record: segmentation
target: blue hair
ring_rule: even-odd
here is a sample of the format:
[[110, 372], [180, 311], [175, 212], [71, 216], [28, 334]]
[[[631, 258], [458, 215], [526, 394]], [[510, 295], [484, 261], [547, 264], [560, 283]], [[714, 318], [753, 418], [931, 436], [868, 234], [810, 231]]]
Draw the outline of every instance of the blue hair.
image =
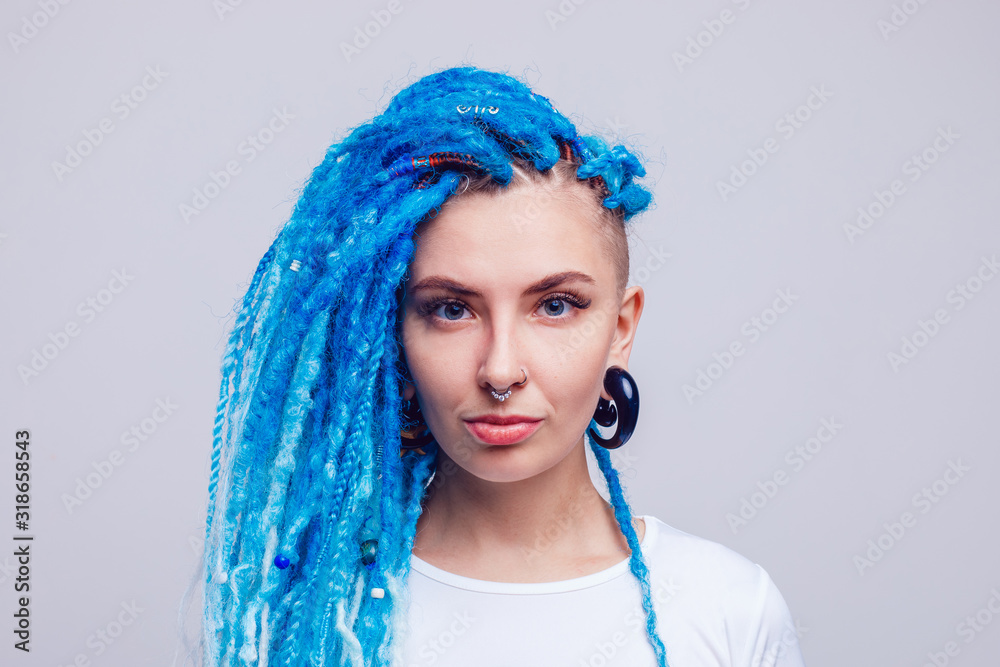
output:
[[[575, 126], [544, 98], [510, 75], [461, 66], [429, 75], [399, 92], [379, 116], [353, 129], [346, 138], [330, 147], [303, 190], [291, 216], [261, 260], [240, 305], [222, 362], [222, 379], [213, 436], [204, 562], [203, 655], [206, 666], [323, 664], [388, 666], [402, 643], [411, 552], [422, 499], [438, 463], [436, 443], [422, 454], [400, 449], [401, 379], [405, 373], [398, 338], [399, 291], [414, 253], [413, 232], [472, 176], [506, 188], [525, 167], [544, 174], [561, 161], [574, 164], [576, 177], [598, 189], [601, 202], [622, 223], [648, 207], [652, 195], [633, 179], [646, 173], [638, 158], [621, 145], [610, 148], [601, 138], [578, 135]], [[648, 637], [662, 667], [667, 665], [665, 648], [657, 633], [648, 574], [621, 485], [606, 450], [591, 441], [621, 529], [631, 549], [630, 569], [640, 583]]]

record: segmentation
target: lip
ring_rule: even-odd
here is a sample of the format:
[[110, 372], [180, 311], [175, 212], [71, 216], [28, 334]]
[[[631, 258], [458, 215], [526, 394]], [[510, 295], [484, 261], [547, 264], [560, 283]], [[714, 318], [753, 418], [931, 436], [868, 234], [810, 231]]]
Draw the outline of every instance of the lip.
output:
[[498, 415], [482, 415], [466, 421], [466, 426], [473, 436], [486, 444], [495, 445], [509, 445], [522, 441], [532, 434], [543, 422], [539, 419], [517, 415], [502, 416]]

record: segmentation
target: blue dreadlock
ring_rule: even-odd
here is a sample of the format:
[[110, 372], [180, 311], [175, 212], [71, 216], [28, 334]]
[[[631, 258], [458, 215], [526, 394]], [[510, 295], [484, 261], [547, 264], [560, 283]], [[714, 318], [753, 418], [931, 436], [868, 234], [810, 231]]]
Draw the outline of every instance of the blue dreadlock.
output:
[[[545, 172], [567, 156], [577, 166], [576, 177], [600, 185], [603, 205], [624, 221], [648, 207], [652, 195], [632, 179], [646, 173], [638, 159], [621, 145], [610, 149], [601, 138], [579, 135], [571, 122], [519, 80], [506, 75], [463, 66], [427, 76], [398, 93], [383, 112], [331, 147], [309, 180], [288, 221], [258, 265], [238, 313], [222, 362], [222, 380], [213, 436], [206, 533], [203, 633], [205, 665], [389, 665], [402, 639], [410, 558], [422, 499], [437, 465], [436, 445], [420, 456], [400, 449], [401, 367], [397, 330], [398, 292], [414, 253], [414, 229], [448, 199], [470, 173], [489, 178], [501, 187], [511, 183], [515, 164]], [[630, 547], [630, 569], [640, 583], [648, 635], [660, 665], [666, 667], [666, 651], [658, 635], [647, 570], [617, 474], [606, 450], [590, 442], [607, 482], [618, 523]]]

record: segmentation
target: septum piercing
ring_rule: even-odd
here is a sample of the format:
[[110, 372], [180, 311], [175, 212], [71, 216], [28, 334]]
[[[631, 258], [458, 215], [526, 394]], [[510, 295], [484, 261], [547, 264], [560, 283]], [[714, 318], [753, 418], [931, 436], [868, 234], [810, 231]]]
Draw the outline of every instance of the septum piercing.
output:
[[527, 380], [526, 371], [522, 368], [522, 373], [524, 373], [524, 379], [520, 382], [511, 385], [502, 393], [497, 392], [497, 390], [491, 387], [491, 392], [492, 396], [501, 402], [505, 401], [511, 394], [511, 386], [520, 386], [524, 384]]
[[503, 394], [499, 394], [495, 389], [491, 389], [492, 396], [502, 402], [511, 395], [511, 390], [508, 386], [508, 388]]

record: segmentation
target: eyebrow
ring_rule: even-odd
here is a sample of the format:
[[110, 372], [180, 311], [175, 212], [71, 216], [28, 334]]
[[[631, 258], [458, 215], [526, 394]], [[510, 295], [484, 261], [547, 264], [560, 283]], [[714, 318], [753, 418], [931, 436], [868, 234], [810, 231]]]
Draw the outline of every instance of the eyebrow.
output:
[[[578, 271], [566, 271], [547, 276], [526, 288], [521, 296], [527, 296], [548, 291], [562, 283], [575, 281], [584, 282], [595, 286], [597, 281], [589, 275]], [[410, 289], [411, 293], [415, 294], [423, 290], [436, 289], [448, 290], [463, 296], [481, 298], [481, 293], [451, 279], [440, 276], [431, 276], [421, 281]]]

